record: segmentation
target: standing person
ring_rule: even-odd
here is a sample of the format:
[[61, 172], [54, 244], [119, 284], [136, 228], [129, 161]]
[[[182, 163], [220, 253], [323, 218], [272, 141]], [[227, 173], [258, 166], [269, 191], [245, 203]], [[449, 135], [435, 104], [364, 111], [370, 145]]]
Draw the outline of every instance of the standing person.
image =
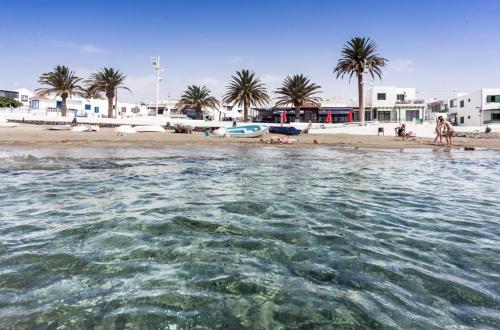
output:
[[443, 125], [441, 122], [441, 120], [444, 118], [441, 116], [439, 116], [436, 121], [436, 125], [435, 129], [436, 137], [433, 142], [434, 145], [439, 137], [440, 143], [441, 145], [442, 143], [442, 137], [443, 129]]
[[447, 143], [447, 147], [452, 147], [452, 138], [454, 131], [452, 124], [448, 121], [442, 118], [441, 119], [440, 121], [444, 127], [443, 136], [444, 134]]

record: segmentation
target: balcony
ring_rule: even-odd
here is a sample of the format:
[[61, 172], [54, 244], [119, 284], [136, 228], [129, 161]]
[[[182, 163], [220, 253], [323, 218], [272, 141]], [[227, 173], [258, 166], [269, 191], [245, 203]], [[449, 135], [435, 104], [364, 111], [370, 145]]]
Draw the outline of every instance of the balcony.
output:
[[397, 99], [396, 104], [425, 104], [425, 100], [398, 100]]

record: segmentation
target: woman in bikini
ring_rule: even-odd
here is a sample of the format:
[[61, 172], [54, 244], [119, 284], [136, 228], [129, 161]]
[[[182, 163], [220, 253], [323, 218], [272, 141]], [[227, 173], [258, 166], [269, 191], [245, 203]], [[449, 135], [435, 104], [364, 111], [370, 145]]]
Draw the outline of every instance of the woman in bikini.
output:
[[435, 129], [436, 137], [433, 142], [433, 144], [436, 144], [437, 139], [439, 138], [440, 142], [441, 145], [442, 143], [442, 136], [443, 126], [441, 122], [442, 118], [442, 116], [439, 116], [436, 121], [436, 125]]
[[440, 121], [444, 127], [443, 136], [445, 136], [445, 137], [447, 144], [446, 146], [448, 147], [452, 147], [452, 138], [454, 131], [452, 124], [449, 121], [442, 119]]

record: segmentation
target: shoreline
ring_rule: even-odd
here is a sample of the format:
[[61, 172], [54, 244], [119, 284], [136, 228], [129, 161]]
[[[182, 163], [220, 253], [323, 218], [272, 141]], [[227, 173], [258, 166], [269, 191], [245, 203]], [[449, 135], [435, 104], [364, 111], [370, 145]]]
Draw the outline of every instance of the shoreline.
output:
[[[50, 148], [61, 149], [87, 147], [140, 147], [151, 148], [174, 147], [211, 147], [238, 146], [261, 147], [269, 146], [276, 147], [331, 147], [373, 149], [439, 148], [447, 150], [447, 146], [433, 145], [431, 138], [418, 138], [414, 141], [405, 141], [397, 140], [392, 136], [341, 134], [305, 134], [291, 137], [299, 142], [288, 144], [266, 143], [273, 137], [284, 137], [280, 135], [267, 133], [260, 138], [223, 138], [212, 136], [206, 137], [203, 133], [197, 132], [190, 134], [177, 134], [170, 131], [163, 133], [139, 133], [119, 136], [112, 128], [101, 128], [99, 132], [85, 132], [79, 133], [68, 131], [53, 131], [47, 130], [47, 126], [25, 124], [14, 128], [6, 128], [0, 129], [0, 148]], [[463, 148], [470, 145], [475, 148], [500, 149], [500, 138], [485, 139], [475, 138], [454, 138], [454, 144], [452, 148]]]

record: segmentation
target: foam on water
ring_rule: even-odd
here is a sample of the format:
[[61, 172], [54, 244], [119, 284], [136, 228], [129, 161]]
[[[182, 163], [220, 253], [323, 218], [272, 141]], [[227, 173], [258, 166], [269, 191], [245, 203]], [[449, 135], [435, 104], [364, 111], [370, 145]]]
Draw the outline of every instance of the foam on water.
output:
[[252, 148], [191, 148], [145, 149], [121, 148], [114, 149], [44, 150], [0, 150], [0, 327], [27, 328], [128, 328], [204, 327], [213, 328], [424, 328], [500, 328], [500, 226], [498, 197], [500, 192], [500, 153], [490, 150], [447, 153], [437, 150], [372, 151], [323, 148], [310, 149]]

